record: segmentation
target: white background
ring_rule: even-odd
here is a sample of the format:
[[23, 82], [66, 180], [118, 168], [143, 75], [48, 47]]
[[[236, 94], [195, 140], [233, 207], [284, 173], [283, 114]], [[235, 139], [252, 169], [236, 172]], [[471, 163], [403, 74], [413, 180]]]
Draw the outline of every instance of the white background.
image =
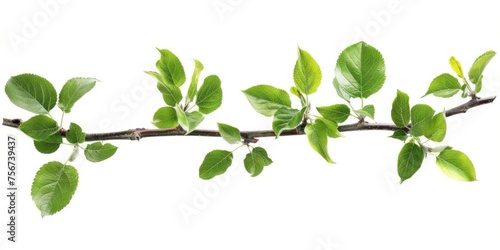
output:
[[[445, 177], [436, 166], [434, 157], [429, 156], [418, 173], [401, 185], [397, 182], [396, 157], [403, 143], [387, 138], [388, 132], [353, 132], [340, 139], [330, 140], [330, 152], [337, 165], [328, 164], [310, 148], [305, 137], [262, 139], [258, 145], [265, 147], [274, 161], [259, 177], [251, 178], [241, 165], [246, 150], [236, 151], [232, 168], [223, 176], [207, 182], [198, 178], [198, 168], [206, 153], [215, 148], [233, 150], [222, 139], [182, 137], [144, 139], [139, 142], [113, 141], [119, 148], [114, 158], [100, 163], [90, 163], [81, 158], [73, 163], [80, 173], [79, 187], [70, 204], [60, 213], [42, 219], [30, 196], [31, 181], [39, 167], [52, 160], [65, 161], [71, 148], [65, 148], [52, 155], [42, 155], [36, 152], [31, 141], [19, 131], [2, 126], [2, 139], [9, 133], [18, 135], [19, 168], [18, 172], [19, 200], [18, 243], [7, 242], [4, 231], [7, 218], [6, 197], [0, 199], [1, 249], [77, 249], [130, 247], [134, 249], [460, 249], [500, 249], [500, 177], [498, 151], [498, 101], [448, 120], [448, 136], [442, 145], [449, 145], [468, 154], [475, 164], [479, 181], [471, 183], [456, 182]], [[499, 16], [495, 1], [430, 1], [390, 0], [368, 1], [257, 1], [234, 0], [175, 1], [1, 1], [0, 6], [0, 80], [6, 82], [10, 76], [28, 72], [45, 76], [59, 90], [67, 79], [78, 76], [99, 78], [99, 84], [73, 108], [64, 123], [77, 122], [86, 131], [102, 132], [152, 126], [150, 122], [155, 111], [164, 104], [153, 79], [144, 74], [143, 70], [153, 70], [159, 55], [155, 47], [172, 50], [182, 60], [189, 80], [193, 67], [193, 57], [205, 64], [203, 75], [216, 74], [223, 80], [224, 100], [221, 108], [206, 118], [199, 128], [216, 129], [216, 122], [224, 122], [243, 129], [270, 129], [271, 120], [254, 112], [240, 90], [265, 82], [287, 90], [293, 83], [292, 74], [299, 46], [312, 54], [322, 68], [323, 80], [319, 92], [311, 97], [314, 106], [342, 103], [335, 93], [331, 83], [337, 56], [345, 46], [363, 39], [377, 48], [384, 54], [387, 70], [387, 80], [383, 89], [366, 102], [376, 104], [376, 122], [390, 122], [390, 106], [398, 88], [410, 94], [412, 104], [427, 103], [439, 110], [459, 104], [461, 99], [421, 98], [433, 77], [445, 72], [453, 73], [448, 65], [449, 56], [455, 55], [467, 70], [477, 56], [488, 50], [500, 51]], [[486, 70], [483, 97], [500, 93], [499, 58], [494, 58]], [[2, 90], [0, 108], [2, 117], [27, 119], [30, 114], [11, 104]], [[6, 188], [6, 168], [0, 171], [0, 187]], [[52, 115], [58, 117], [61, 113], [55, 108]]]

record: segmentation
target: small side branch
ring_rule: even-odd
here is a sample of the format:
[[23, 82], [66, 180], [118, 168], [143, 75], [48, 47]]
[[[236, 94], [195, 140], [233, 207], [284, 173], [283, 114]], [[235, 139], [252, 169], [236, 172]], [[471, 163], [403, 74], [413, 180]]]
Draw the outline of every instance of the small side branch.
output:
[[[152, 137], [179, 136], [196, 136], [217, 137], [221, 136], [219, 132], [215, 130], [195, 130], [188, 134], [182, 128], [178, 127], [179, 128], [167, 129], [151, 129], [139, 128], [115, 132], [99, 133], [86, 134], [86, 141], [122, 140], [138, 140], [143, 138]], [[361, 124], [359, 123], [348, 124], [339, 126], [338, 129], [341, 132], [361, 131], [372, 130], [385, 130], [387, 131], [408, 130], [408, 128], [397, 128], [394, 124], [384, 123], [369, 123], [365, 122]], [[496, 96], [483, 98], [474, 97], [467, 102], [446, 111], [445, 115], [448, 117], [467, 112], [468, 110], [478, 106], [491, 103], [495, 100]], [[275, 137], [274, 131], [270, 130], [262, 130], [260, 131], [242, 131], [241, 134], [245, 141], [254, 143], [259, 140], [256, 138], [269, 137]], [[22, 123], [22, 119], [11, 119], [3, 118], [3, 125], [9, 127], [18, 128]], [[304, 126], [299, 126], [297, 129], [285, 131], [279, 136], [284, 136], [301, 135], [305, 134], [304, 130]], [[66, 129], [61, 129], [60, 134], [65, 135]]]

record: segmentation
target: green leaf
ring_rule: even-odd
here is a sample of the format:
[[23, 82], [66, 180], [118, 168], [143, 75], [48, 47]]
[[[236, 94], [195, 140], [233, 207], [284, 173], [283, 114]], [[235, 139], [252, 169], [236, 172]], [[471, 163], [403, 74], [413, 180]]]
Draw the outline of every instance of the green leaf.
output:
[[307, 107], [305, 107], [300, 110], [285, 107], [279, 109], [275, 112], [273, 120], [272, 125], [273, 130], [277, 138], [285, 130], [293, 129], [300, 125], [304, 116], [305, 111]]
[[163, 77], [160, 73], [152, 71], [143, 71], [147, 74], [157, 79], [158, 81], [159, 82], [163, 84], [165, 83], [165, 81]]
[[463, 84], [461, 87], [462, 94], [461, 95], [462, 98], [467, 98], [469, 95], [469, 93], [467, 89], [467, 84]]
[[325, 118], [331, 121], [333, 121], [337, 123], [341, 123], [345, 121], [346, 121], [350, 114], [350, 109], [347, 105], [341, 104], [336, 104], [334, 105], [321, 107], [317, 107], [317, 111]]
[[191, 132], [197, 128], [200, 123], [204, 120], [204, 116], [201, 112], [197, 111], [192, 111], [194, 112], [186, 112], [187, 121], [188, 121], [189, 128], [186, 133], [187, 134], [191, 133]]
[[475, 85], [475, 89], [474, 91], [475, 93], [479, 93], [482, 89], [482, 83], [483, 77], [482, 74], [479, 78], [479, 79]]
[[87, 93], [96, 85], [97, 79], [93, 78], [74, 78], [67, 81], [62, 88], [59, 94], [59, 101], [58, 106], [64, 113], [69, 113], [76, 102]]
[[456, 58], [452, 56], [449, 61], [449, 63], [454, 72], [461, 78], [463, 78], [463, 71], [461, 65], [461, 64]]
[[206, 155], [199, 169], [199, 178], [207, 180], [219, 175], [223, 174], [232, 163], [233, 157], [233, 153], [228, 151], [222, 150], [213, 150]]
[[12, 103], [19, 107], [36, 114], [48, 114], [50, 110], [54, 107], [57, 101], [57, 94], [53, 85], [46, 79], [37, 75], [31, 74], [21, 74], [10, 78], [6, 84], [5, 91], [8, 97]]
[[175, 85], [158, 82], [157, 87], [162, 94], [164, 100], [166, 104], [170, 106], [174, 106], [179, 103], [182, 99], [183, 96], [179, 87]]
[[59, 127], [56, 121], [49, 117], [44, 115], [39, 115], [32, 117], [20, 125], [18, 128], [30, 137], [36, 140], [43, 140], [59, 131]]
[[244, 160], [244, 164], [245, 168], [249, 174], [253, 177], [257, 176], [262, 172], [264, 167], [269, 165], [273, 163], [273, 162], [268, 156], [267, 152], [264, 148], [260, 147], [255, 147], [257, 148], [253, 148], [252, 152], [248, 153], [245, 158]]
[[392, 104], [391, 117], [396, 126], [399, 128], [405, 127], [410, 121], [410, 115], [409, 96], [405, 93], [399, 90], [397, 90], [397, 95]]
[[449, 149], [443, 151], [438, 155], [436, 159], [436, 163], [443, 173], [450, 178], [455, 180], [464, 181], [468, 181], [468, 182], [477, 180], [475, 170], [473, 164], [466, 154], [460, 151]]
[[408, 137], [407, 133], [405, 131], [401, 130], [398, 130], [394, 132], [390, 137], [405, 142]]
[[219, 132], [222, 138], [230, 144], [233, 144], [238, 143], [242, 141], [242, 136], [241, 138], [240, 130], [232, 126], [225, 124], [221, 123], [217, 123]]
[[200, 88], [197, 95], [196, 104], [199, 108], [199, 111], [204, 114], [208, 114], [214, 111], [220, 107], [222, 102], [222, 95], [221, 82], [218, 76], [214, 75], [210, 75], [204, 79], [204, 82]]
[[54, 134], [44, 139], [39, 141], [35, 140], [34, 141], [35, 148], [41, 153], [46, 154], [50, 154], [55, 152], [59, 148], [63, 141], [61, 134], [57, 133]]
[[286, 107], [291, 107], [291, 101], [289, 95], [286, 91], [274, 87], [269, 85], [257, 85], [248, 89], [243, 91], [243, 92], [254, 109], [259, 113], [265, 116], [273, 116], [276, 111], [281, 108]]
[[385, 65], [384, 60], [381, 54], [378, 50], [364, 42], [359, 42], [348, 47], [339, 55], [335, 70], [335, 78], [338, 82], [339, 87], [345, 91], [350, 97], [366, 98], [380, 90], [384, 83], [386, 78], [385, 73]]
[[424, 152], [421, 147], [414, 143], [406, 143], [403, 147], [398, 156], [398, 173], [401, 179], [401, 183], [410, 178], [418, 171], [422, 164], [424, 157]]
[[67, 159], [71, 162], [72, 162], [76, 159], [79, 154], [79, 152], [80, 146], [76, 144], [73, 146], [73, 150], [69, 158]]
[[78, 143], [82, 144], [81, 143], [85, 142], [85, 140], [86, 134], [82, 132], [82, 130], [80, 126], [74, 123], [71, 123], [69, 129], [66, 134], [66, 138], [68, 142], [73, 144]]
[[430, 131], [432, 131], [432, 126], [431, 122], [435, 112], [431, 107], [425, 104], [418, 104], [414, 106], [413, 106], [411, 110], [411, 120], [412, 124], [411, 125], [410, 134], [414, 136], [421, 136], [426, 134]]
[[182, 110], [177, 106], [175, 109], [177, 118], [178, 118], [178, 122], [185, 131], [186, 129], [186, 135], [192, 132], [204, 119], [204, 117], [202, 113], [198, 111], [188, 112], [186, 112]]
[[182, 86], [186, 79], [184, 69], [179, 59], [173, 53], [168, 50], [164, 49], [157, 49], [161, 54], [160, 60], [157, 63], [157, 67], [163, 77], [165, 85], [166, 84], [174, 85], [178, 87]]
[[38, 171], [33, 181], [31, 191], [31, 196], [37, 207], [41, 212], [42, 217], [49, 215], [52, 215], [60, 211], [69, 204], [75, 192], [78, 185], [78, 171], [72, 166], [63, 164], [59, 162], [53, 161], [42, 166]]
[[175, 109], [171, 107], [162, 107], [157, 110], [154, 114], [152, 124], [161, 129], [174, 128], [179, 124]]
[[301, 92], [307, 95], [315, 93], [320, 85], [322, 76], [320, 68], [318, 64], [308, 52], [299, 48], [298, 49], [298, 58], [295, 65], [293, 74], [295, 85]]
[[342, 135], [339, 131], [338, 129], [338, 125], [336, 122], [326, 119], [322, 117], [320, 117], [316, 119], [316, 123], [322, 123], [326, 126], [327, 130], [327, 136], [331, 138], [337, 138], [342, 137]]
[[367, 105], [360, 110], [355, 110], [354, 112], [361, 115], [368, 117], [372, 119], [374, 119], [375, 109], [373, 105]]
[[306, 125], [305, 130], [306, 135], [307, 135], [310, 146], [318, 153], [329, 163], [335, 163], [329, 156], [327, 144], [328, 142], [327, 133], [328, 135], [328, 127], [322, 122], [318, 122], [314, 122]]
[[294, 95], [300, 98], [302, 95], [302, 94], [299, 89], [295, 86], [293, 86], [290, 88], [290, 92]]
[[37, 151], [44, 154], [50, 154], [56, 152], [60, 146], [60, 144], [56, 143], [49, 143], [42, 141], [38, 141], [34, 140], [34, 145]]
[[434, 78], [429, 87], [425, 95], [424, 96], [431, 94], [436, 95], [434, 96], [446, 98], [451, 97], [458, 93], [461, 89], [461, 86], [457, 78], [447, 73], [444, 73]]
[[88, 144], [84, 151], [84, 156], [85, 154], [86, 159], [92, 162], [99, 162], [107, 159], [114, 155], [117, 150], [117, 147], [109, 143], [103, 144], [100, 142], [94, 142], [96, 143]]
[[444, 111], [440, 113], [435, 115], [432, 119], [430, 124], [430, 128], [432, 128], [428, 134], [426, 134], [426, 137], [431, 140], [437, 142], [442, 142], [444, 139], [446, 135], [447, 125], [445, 116]]
[[176, 114], [178, 121], [179, 125], [185, 130], [188, 131], [190, 130], [189, 125], [188, 119], [185, 111], [183, 110], [178, 106], [175, 107]]
[[188, 95], [189, 101], [194, 100], [197, 92], [197, 88], [200, 74], [201, 72], [204, 68], [203, 64], [199, 61], [195, 59], [194, 61], [195, 63], [195, 67], [192, 75], [191, 82], [188, 89]]
[[468, 74], [469, 78], [472, 83], [477, 84], [480, 80], [483, 72], [485, 68], [493, 57], [497, 54], [493, 51], [488, 51], [483, 54], [477, 58], [471, 67]]
[[333, 83], [333, 84], [338, 96], [345, 100], [345, 101], [350, 102], [351, 95], [344, 90], [337, 79], [338, 78], [334, 78]]
[[[299, 98], [301, 102], [301, 104], [303, 107], [307, 106], [307, 101], [305, 97], [304, 99], [304, 97], [300, 91], [296, 86], [292, 86], [290, 89], [290, 91], [291, 93]], [[291, 106], [290, 104], [289, 106]]]
[[437, 146], [439, 147], [428, 148], [429, 152], [437, 152], [439, 153], [445, 150], [449, 150], [453, 149], [452, 147], [448, 146]]

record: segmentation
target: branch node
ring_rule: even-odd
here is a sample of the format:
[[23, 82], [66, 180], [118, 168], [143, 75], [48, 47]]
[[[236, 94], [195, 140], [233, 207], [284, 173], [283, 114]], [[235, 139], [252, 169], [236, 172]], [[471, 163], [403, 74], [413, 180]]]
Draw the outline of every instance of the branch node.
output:
[[60, 128], [59, 133], [61, 136], [66, 136], [67, 132], [67, 130], [63, 128]]
[[244, 138], [243, 143], [243, 144], [248, 145], [251, 143], [256, 143], [260, 140], [259, 139], [252, 137], [250, 138]]
[[131, 140], [135, 140], [139, 141], [141, 137], [142, 137], [140, 132], [138, 131], [136, 131], [132, 133], [130, 138]]
[[20, 125], [22, 123], [22, 119], [12, 119], [11, 122], [16, 125]]

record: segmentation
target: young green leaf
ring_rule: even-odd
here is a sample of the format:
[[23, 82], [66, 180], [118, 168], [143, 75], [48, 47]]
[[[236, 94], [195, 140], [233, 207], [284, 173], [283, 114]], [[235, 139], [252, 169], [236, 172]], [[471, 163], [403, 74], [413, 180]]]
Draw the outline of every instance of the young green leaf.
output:
[[19, 129], [29, 136], [35, 140], [43, 140], [59, 131], [59, 127], [56, 121], [49, 117], [44, 115], [38, 115], [33, 117], [22, 123], [19, 127]]
[[158, 90], [162, 93], [163, 98], [166, 104], [170, 106], [174, 106], [179, 103], [182, 99], [182, 93], [179, 87], [175, 85], [159, 82], [158, 82], [157, 86]]
[[334, 105], [321, 107], [317, 107], [317, 111], [325, 118], [329, 120], [337, 123], [341, 123], [345, 121], [346, 121], [350, 114], [350, 109], [347, 105], [341, 104], [336, 104]]
[[96, 143], [88, 144], [84, 151], [84, 156], [85, 154], [86, 159], [92, 162], [99, 162], [107, 159], [114, 155], [117, 149], [117, 147], [109, 143], [103, 144], [100, 142], [94, 142]]
[[204, 117], [202, 113], [198, 111], [190, 112], [186, 112], [182, 110], [177, 106], [176, 105], [175, 110], [179, 125], [185, 130], [186, 130], [186, 135], [192, 132], [204, 119]]
[[473, 164], [466, 154], [460, 151], [450, 149], [446, 149], [439, 154], [436, 159], [436, 163], [443, 173], [450, 178], [455, 180], [464, 181], [468, 181], [468, 182], [477, 180], [475, 170]]
[[291, 93], [299, 98], [301, 102], [302, 107], [308, 106], [307, 105], [307, 101], [305, 97], [304, 97], [300, 91], [296, 86], [292, 86], [290, 89], [290, 91]]
[[403, 147], [398, 156], [398, 173], [401, 179], [401, 183], [410, 178], [418, 171], [422, 164], [424, 157], [424, 152], [421, 147], [414, 143], [406, 143]]
[[338, 96], [345, 100], [345, 101], [350, 102], [351, 95], [344, 90], [337, 79], [338, 78], [334, 78], [333, 80], [333, 84]]
[[251, 152], [247, 154], [244, 160], [244, 164], [245, 168], [249, 174], [253, 177], [257, 176], [262, 172], [264, 167], [269, 165], [273, 163], [273, 161], [268, 157], [267, 152], [264, 148], [260, 147], [256, 147]]
[[430, 148], [429, 149], [428, 148], [429, 152], [437, 152], [439, 153], [445, 150], [449, 150], [453, 149], [452, 147], [448, 146], [440, 146], [436, 147]]
[[384, 83], [386, 78], [385, 73], [385, 65], [383, 57], [378, 50], [364, 42], [359, 42], [348, 47], [339, 55], [335, 70], [335, 79], [337, 80], [339, 87], [345, 91], [350, 97], [366, 98], [380, 90]]
[[21, 74], [10, 78], [6, 84], [5, 88], [5, 92], [12, 103], [19, 107], [36, 114], [48, 114], [50, 110], [54, 107], [57, 101], [57, 94], [53, 85], [46, 79], [37, 75], [31, 74]]
[[66, 134], [66, 138], [68, 142], [73, 144], [78, 143], [82, 144], [81, 143], [85, 142], [85, 138], [86, 134], [82, 132], [82, 130], [80, 126], [74, 123], [71, 123], [69, 129]]
[[493, 51], [488, 51], [483, 54], [477, 58], [471, 67], [468, 74], [469, 78], [472, 83], [477, 84], [480, 80], [483, 72], [485, 68], [493, 57], [497, 54]]
[[300, 125], [304, 116], [305, 111], [307, 107], [305, 107], [300, 110], [285, 107], [279, 109], [275, 112], [273, 120], [272, 125], [273, 130], [277, 138], [285, 130], [293, 129]]
[[360, 110], [354, 110], [355, 113], [361, 115], [368, 117], [372, 119], [374, 119], [375, 109], [373, 105], [367, 105]]
[[320, 67], [311, 55], [306, 51], [298, 48], [298, 58], [295, 65], [293, 74], [295, 85], [299, 90], [303, 93], [307, 95], [315, 93], [320, 85], [322, 76]]
[[457, 78], [447, 73], [444, 73], [434, 78], [429, 87], [425, 95], [424, 96], [431, 94], [436, 95], [434, 96], [446, 98], [451, 97], [458, 93], [461, 89], [461, 86]]
[[191, 82], [188, 89], [188, 97], [189, 101], [194, 100], [197, 92], [197, 88], [200, 74], [201, 72], [204, 68], [203, 64], [199, 61], [195, 59], [194, 61], [195, 63], [195, 67], [192, 75]]
[[225, 150], [213, 150], [206, 155], [199, 169], [199, 177], [202, 179], [207, 180], [219, 175], [223, 174], [232, 163], [233, 157], [233, 153]]
[[286, 107], [291, 107], [291, 101], [288, 93], [285, 91], [269, 85], [257, 85], [248, 89], [243, 91], [243, 92], [254, 109], [259, 113], [265, 116], [273, 116], [276, 111], [281, 108]]
[[214, 111], [220, 107], [222, 102], [222, 95], [221, 82], [218, 76], [214, 75], [210, 75], [204, 79], [204, 82], [200, 88], [197, 95], [196, 104], [199, 108], [199, 111], [204, 114], [208, 114]]
[[432, 131], [432, 126], [431, 122], [435, 112], [431, 107], [425, 104], [418, 104], [414, 106], [413, 106], [411, 110], [411, 119], [412, 125], [410, 130], [410, 134], [414, 136], [421, 136], [429, 133], [429, 131]]
[[143, 71], [147, 74], [157, 79], [158, 82], [164, 84], [166, 82], [161, 74], [157, 72], [151, 71]]
[[185, 111], [183, 110], [178, 106], [175, 107], [176, 115], [179, 124], [184, 130], [189, 131], [190, 128], [189, 127], [188, 119]]
[[446, 135], [447, 125], [445, 116], [444, 111], [440, 113], [435, 115], [432, 119], [430, 125], [429, 133], [426, 133], [426, 137], [431, 140], [437, 142], [442, 142], [444, 139]]
[[461, 64], [456, 58], [452, 56], [449, 61], [449, 63], [454, 72], [461, 78], [463, 78], [463, 71], [461, 65]]
[[467, 87], [468, 85], [467, 84], [463, 84], [461, 87], [462, 94], [461, 95], [462, 98], [467, 98], [469, 95], [469, 91], [468, 93]]
[[196, 129], [199, 124], [204, 120], [204, 116], [201, 112], [197, 111], [193, 111], [191, 112], [187, 112], [185, 113], [187, 118], [189, 128], [186, 133], [187, 134], [191, 133], [192, 131]]
[[475, 83], [475, 87], [474, 91], [475, 93], [479, 93], [482, 89], [482, 85], [483, 75], [481, 75], [477, 81], [476, 85]]
[[59, 101], [58, 106], [64, 113], [69, 113], [76, 102], [87, 93], [96, 85], [97, 79], [93, 78], [74, 78], [67, 81], [62, 88], [59, 94]]
[[69, 158], [68, 157], [68, 161], [72, 162], [78, 157], [79, 153], [80, 146], [76, 144], [73, 146], [73, 150]]
[[396, 126], [399, 128], [405, 127], [410, 121], [410, 115], [409, 96], [405, 93], [399, 90], [397, 90], [397, 95], [392, 104], [391, 117]]
[[296, 86], [292, 86], [291, 88], [290, 86], [290, 93], [291, 93], [297, 97], [299, 97], [299, 99], [302, 95], [300, 91]]
[[161, 129], [174, 128], [179, 124], [177, 116], [176, 111], [174, 108], [170, 107], [162, 107], [157, 110], [154, 115], [153, 118], [152, 124]]
[[164, 49], [157, 49], [161, 54], [160, 60], [157, 63], [157, 67], [165, 82], [163, 83], [167, 84], [174, 85], [178, 87], [182, 86], [186, 79], [185, 72], [183, 67], [179, 59], [173, 53], [168, 50]]
[[403, 141], [404, 143], [407, 140], [408, 136], [406, 132], [402, 130], [398, 130], [394, 132], [393, 135], [389, 136], [392, 138]]
[[337, 138], [342, 137], [342, 135], [339, 131], [338, 129], [338, 125], [336, 122], [326, 119], [322, 117], [318, 117], [315, 121], [317, 123], [322, 123], [326, 126], [327, 130], [327, 136], [331, 138]]
[[233, 144], [238, 143], [242, 141], [242, 136], [241, 138], [240, 130], [232, 126], [225, 124], [221, 123], [217, 123], [219, 132], [222, 138], [230, 144]]
[[37, 207], [40, 210], [42, 217], [48, 215], [52, 215], [60, 211], [69, 204], [70, 201], [75, 192], [78, 185], [78, 171], [72, 166], [63, 164], [59, 162], [53, 161], [42, 166], [38, 171], [33, 181], [31, 191], [31, 196]]
[[330, 158], [327, 145], [328, 141], [327, 134], [328, 136], [328, 127], [322, 122], [318, 122], [314, 122], [306, 125], [305, 130], [306, 135], [307, 135], [310, 146], [318, 153], [329, 163], [336, 163]]

